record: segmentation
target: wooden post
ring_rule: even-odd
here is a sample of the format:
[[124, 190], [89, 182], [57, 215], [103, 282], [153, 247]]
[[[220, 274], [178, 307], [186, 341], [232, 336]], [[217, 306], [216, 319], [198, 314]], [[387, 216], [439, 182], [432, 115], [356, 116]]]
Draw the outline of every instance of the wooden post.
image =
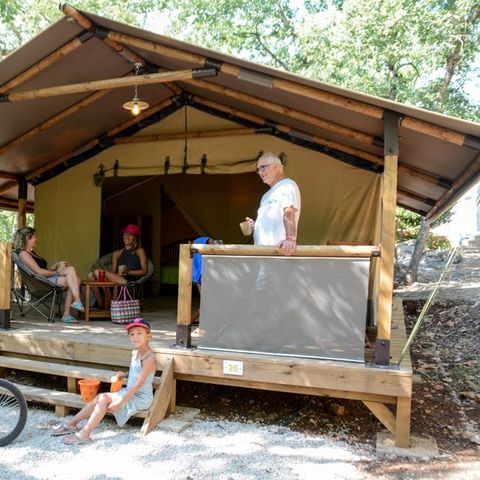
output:
[[384, 117], [385, 156], [382, 201], [381, 226], [381, 255], [379, 281], [379, 300], [378, 325], [376, 347], [376, 364], [383, 365], [389, 365], [393, 286], [394, 264], [395, 234], [395, 216], [396, 212], [398, 157], [399, 150], [398, 135], [399, 115], [386, 111]]
[[190, 255], [190, 245], [184, 244], [180, 246], [179, 266], [178, 287], [178, 302], [177, 317], [176, 346], [191, 348], [191, 312], [192, 290], [192, 259]]
[[11, 282], [11, 244], [7, 242], [0, 242], [0, 327], [4, 329], [10, 329], [10, 304]]
[[167, 412], [171, 406], [171, 402], [172, 390], [174, 382], [174, 357], [170, 357], [163, 370], [161, 378], [161, 383], [156, 392], [147, 417], [145, 420], [141, 430], [141, 436], [144, 436], [150, 432], [157, 424], [159, 422], [164, 419]]
[[18, 228], [26, 226], [26, 212], [27, 204], [28, 184], [24, 176], [23, 178], [19, 178], [18, 185], [18, 203], [17, 220], [17, 224]]
[[397, 447], [408, 448], [410, 445], [410, 433], [411, 411], [411, 397], [398, 397], [397, 402], [396, 418], [395, 439], [395, 444]]

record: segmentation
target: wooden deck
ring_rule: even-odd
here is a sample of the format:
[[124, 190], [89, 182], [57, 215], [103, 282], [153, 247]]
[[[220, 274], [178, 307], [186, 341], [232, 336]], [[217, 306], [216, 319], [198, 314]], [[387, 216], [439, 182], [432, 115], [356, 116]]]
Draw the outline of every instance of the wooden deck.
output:
[[[170, 405], [175, 404], [175, 380], [183, 380], [325, 396], [361, 400], [395, 436], [397, 445], [405, 447], [409, 446], [410, 410], [412, 386], [412, 369], [408, 354], [398, 368], [380, 368], [366, 364], [264, 355], [175, 348], [176, 310], [176, 298], [162, 298], [155, 301], [146, 301], [143, 316], [151, 322], [153, 339], [151, 345], [162, 368], [173, 358], [173, 390]], [[130, 360], [130, 348], [127, 336], [121, 326], [113, 325], [109, 320], [82, 321], [77, 325], [69, 325], [59, 322], [49, 324], [42, 319], [33, 317], [26, 319], [14, 319], [10, 330], [0, 330], [0, 355], [85, 366], [94, 365], [115, 370], [127, 367]], [[395, 363], [406, 341], [405, 329], [401, 301], [396, 299], [393, 310], [392, 329], [391, 365]], [[193, 345], [199, 334], [194, 331], [192, 338]]]

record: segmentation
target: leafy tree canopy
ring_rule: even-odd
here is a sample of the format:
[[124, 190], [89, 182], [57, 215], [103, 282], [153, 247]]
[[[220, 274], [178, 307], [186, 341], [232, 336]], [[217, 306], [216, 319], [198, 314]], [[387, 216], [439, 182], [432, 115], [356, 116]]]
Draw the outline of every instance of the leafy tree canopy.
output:
[[[480, 104], [464, 89], [468, 82], [471, 90], [480, 89], [480, 0], [217, 0], [80, 0], [73, 3], [75, 7], [211, 48], [348, 88], [464, 118], [480, 121]], [[5, 55], [62, 16], [55, 2], [48, 0], [4, 0], [0, 5], [0, 55]]]

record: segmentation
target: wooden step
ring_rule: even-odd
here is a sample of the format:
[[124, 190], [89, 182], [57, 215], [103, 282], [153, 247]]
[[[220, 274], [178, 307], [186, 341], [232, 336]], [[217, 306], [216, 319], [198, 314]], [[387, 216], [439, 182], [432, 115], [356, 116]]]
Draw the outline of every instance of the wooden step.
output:
[[[63, 364], [51, 362], [31, 360], [15, 357], [0, 356], [0, 367], [53, 375], [64, 376], [70, 378], [95, 378], [106, 383], [110, 383], [111, 377], [117, 373], [116, 371], [72, 365]], [[160, 377], [155, 377], [153, 383], [155, 389], [160, 383]]]
[[[85, 404], [79, 394], [51, 390], [14, 383], [22, 392], [27, 400], [54, 405], [66, 406], [81, 409]], [[133, 416], [140, 418], [146, 418], [149, 411], [141, 411]]]

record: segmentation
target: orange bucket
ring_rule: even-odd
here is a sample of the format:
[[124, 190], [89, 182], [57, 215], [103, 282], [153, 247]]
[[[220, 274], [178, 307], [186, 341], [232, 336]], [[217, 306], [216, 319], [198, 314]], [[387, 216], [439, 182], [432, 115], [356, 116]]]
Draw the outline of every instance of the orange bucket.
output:
[[82, 400], [86, 403], [90, 402], [97, 395], [100, 385], [100, 380], [91, 378], [83, 379], [78, 381], [78, 383]]
[[111, 377], [111, 383], [110, 392], [117, 392], [121, 390], [123, 386], [123, 380], [122, 378], [117, 376], [118, 375], [115, 375]]

